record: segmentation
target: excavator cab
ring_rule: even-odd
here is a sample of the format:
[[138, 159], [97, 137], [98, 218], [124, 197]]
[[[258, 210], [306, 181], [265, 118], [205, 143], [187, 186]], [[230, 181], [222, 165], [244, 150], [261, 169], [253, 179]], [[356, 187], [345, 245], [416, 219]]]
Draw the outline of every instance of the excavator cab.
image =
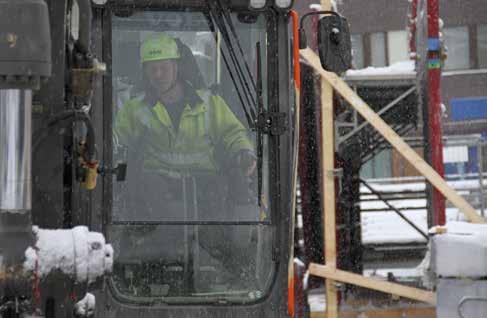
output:
[[[105, 134], [103, 143], [109, 167], [122, 163], [128, 165], [125, 181], [114, 181], [109, 174], [104, 177], [104, 233], [115, 249], [113, 274], [108, 280], [106, 292], [98, 297], [106, 304], [97, 306], [100, 316], [115, 317], [174, 317], [236, 317], [252, 315], [259, 317], [283, 317], [287, 312], [288, 259], [290, 248], [290, 224], [292, 200], [291, 173], [293, 133], [289, 125], [292, 120], [292, 100], [290, 29], [288, 11], [292, 3], [285, 1], [267, 1], [262, 7], [259, 1], [205, 1], [180, 0], [176, 1], [109, 1], [97, 9], [102, 31], [97, 35], [109, 73], [104, 84], [103, 102], [104, 116], [108, 114], [112, 129]], [[147, 154], [144, 147], [150, 138], [149, 132], [120, 135], [117, 129], [125, 106], [136, 101], [147, 101], [147, 80], [144, 75], [140, 54], [141, 46], [146, 39], [163, 34], [176, 41], [180, 55], [178, 62], [178, 77], [205, 102], [216, 99], [227, 107], [227, 115], [242, 128], [239, 137], [248, 140], [253, 164], [251, 171], [242, 171], [240, 158], [225, 148], [238, 141], [202, 140], [191, 155], [161, 151]], [[206, 159], [198, 155], [197, 148], [206, 142], [214, 144], [212, 158], [217, 169], [210, 171], [193, 168]], [[165, 170], [147, 168], [147, 162], [156, 163], [160, 160], [173, 162], [174, 166]], [[141, 116], [161, 119], [152, 107], [146, 107]], [[184, 130], [182, 118], [172, 141], [176, 142]], [[189, 115], [197, 116], [197, 109], [190, 109]], [[189, 168], [185, 166], [188, 162], [196, 164]]]

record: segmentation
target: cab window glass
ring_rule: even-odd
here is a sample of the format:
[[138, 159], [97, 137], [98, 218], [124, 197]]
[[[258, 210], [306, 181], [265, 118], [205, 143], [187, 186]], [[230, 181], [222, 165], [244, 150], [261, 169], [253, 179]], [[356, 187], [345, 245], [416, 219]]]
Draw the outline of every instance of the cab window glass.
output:
[[[250, 108], [256, 109], [257, 85], [262, 84], [263, 108], [267, 107], [267, 82], [261, 80], [267, 73], [267, 37], [268, 21], [264, 15], [246, 17], [230, 14], [235, 33], [229, 33], [231, 29], [219, 29], [213, 18], [203, 12], [136, 12], [128, 18], [112, 16], [112, 75], [114, 160], [128, 162], [127, 181], [113, 185], [113, 204], [109, 234], [117, 252], [113, 285], [122, 297], [137, 301], [163, 297], [169, 302], [216, 301], [223, 298], [232, 301], [250, 301], [263, 297], [271, 284], [274, 267], [271, 254], [272, 238], [268, 183], [269, 176], [268, 143], [266, 137], [259, 140], [252, 121]], [[257, 72], [259, 63], [262, 67], [262, 77]], [[230, 46], [223, 36], [231, 36]], [[244, 54], [236, 61], [233, 54]]]

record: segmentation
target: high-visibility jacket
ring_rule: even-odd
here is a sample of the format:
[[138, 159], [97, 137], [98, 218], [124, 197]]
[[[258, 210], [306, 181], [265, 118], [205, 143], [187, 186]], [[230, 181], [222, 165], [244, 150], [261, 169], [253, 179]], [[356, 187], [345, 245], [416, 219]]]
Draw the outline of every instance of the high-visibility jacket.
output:
[[198, 173], [205, 173], [215, 174], [219, 169], [219, 161], [215, 157], [217, 153], [223, 153], [228, 158], [234, 156], [241, 150], [253, 150], [252, 144], [248, 136], [248, 131], [236, 117], [222, 98], [217, 95], [212, 95], [206, 91], [197, 91], [198, 99], [195, 105], [186, 104], [182, 112], [178, 129], [175, 128], [167, 110], [160, 101], [151, 106], [142, 98], [136, 98], [128, 101], [117, 114], [115, 125], [115, 133], [121, 143], [142, 155], [144, 170], [175, 177]]

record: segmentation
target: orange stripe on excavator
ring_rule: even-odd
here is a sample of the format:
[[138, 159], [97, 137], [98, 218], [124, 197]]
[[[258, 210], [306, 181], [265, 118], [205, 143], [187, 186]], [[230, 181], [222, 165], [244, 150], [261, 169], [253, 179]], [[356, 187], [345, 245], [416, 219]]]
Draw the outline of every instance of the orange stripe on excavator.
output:
[[290, 13], [292, 19], [293, 25], [293, 53], [294, 75], [294, 80], [297, 91], [301, 89], [301, 72], [300, 67], [299, 38], [299, 18], [298, 14], [295, 10], [291, 10]]
[[[301, 80], [300, 72], [300, 68], [299, 39], [299, 18], [298, 14], [295, 10], [291, 10], [290, 13], [293, 25], [293, 65], [294, 81], [296, 92], [296, 96], [300, 96]], [[289, 264], [288, 273], [288, 313], [290, 317], [295, 317], [295, 282], [294, 263], [293, 250], [294, 242], [290, 242], [291, 247]], [[294, 232], [294, 227], [290, 230]], [[295, 115], [299, 117], [299, 113]], [[295, 224], [292, 221], [291, 224]]]

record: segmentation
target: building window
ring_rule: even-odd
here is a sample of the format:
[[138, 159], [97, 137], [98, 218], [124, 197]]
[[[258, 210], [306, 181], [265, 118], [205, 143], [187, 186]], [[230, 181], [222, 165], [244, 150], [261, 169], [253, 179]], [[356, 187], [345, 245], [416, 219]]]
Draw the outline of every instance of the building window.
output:
[[478, 64], [480, 68], [487, 68], [487, 24], [483, 24], [485, 25], [478, 25], [477, 28], [477, 48]]
[[370, 160], [363, 165], [361, 169], [360, 176], [364, 179], [389, 178], [392, 177], [392, 169], [391, 165], [392, 161], [391, 154], [392, 154], [390, 149], [386, 149], [375, 155], [371, 160]]
[[374, 33], [370, 34], [371, 56], [371, 66], [378, 67], [382, 67], [386, 66], [387, 61], [386, 60], [386, 52], [385, 33], [381, 32], [377, 32], [379, 33]]
[[443, 32], [445, 44], [447, 48], [447, 58], [445, 62], [445, 70], [469, 69], [470, 67], [469, 35], [468, 28], [466, 27], [452, 27], [450, 28], [445, 28]]
[[390, 31], [387, 33], [388, 53], [389, 65], [399, 62], [409, 60], [408, 51], [408, 34], [404, 29], [399, 31]]
[[353, 65], [355, 69], [360, 69], [364, 68], [364, 53], [363, 40], [363, 36], [360, 34], [356, 34], [351, 36], [352, 45], [353, 59]]

